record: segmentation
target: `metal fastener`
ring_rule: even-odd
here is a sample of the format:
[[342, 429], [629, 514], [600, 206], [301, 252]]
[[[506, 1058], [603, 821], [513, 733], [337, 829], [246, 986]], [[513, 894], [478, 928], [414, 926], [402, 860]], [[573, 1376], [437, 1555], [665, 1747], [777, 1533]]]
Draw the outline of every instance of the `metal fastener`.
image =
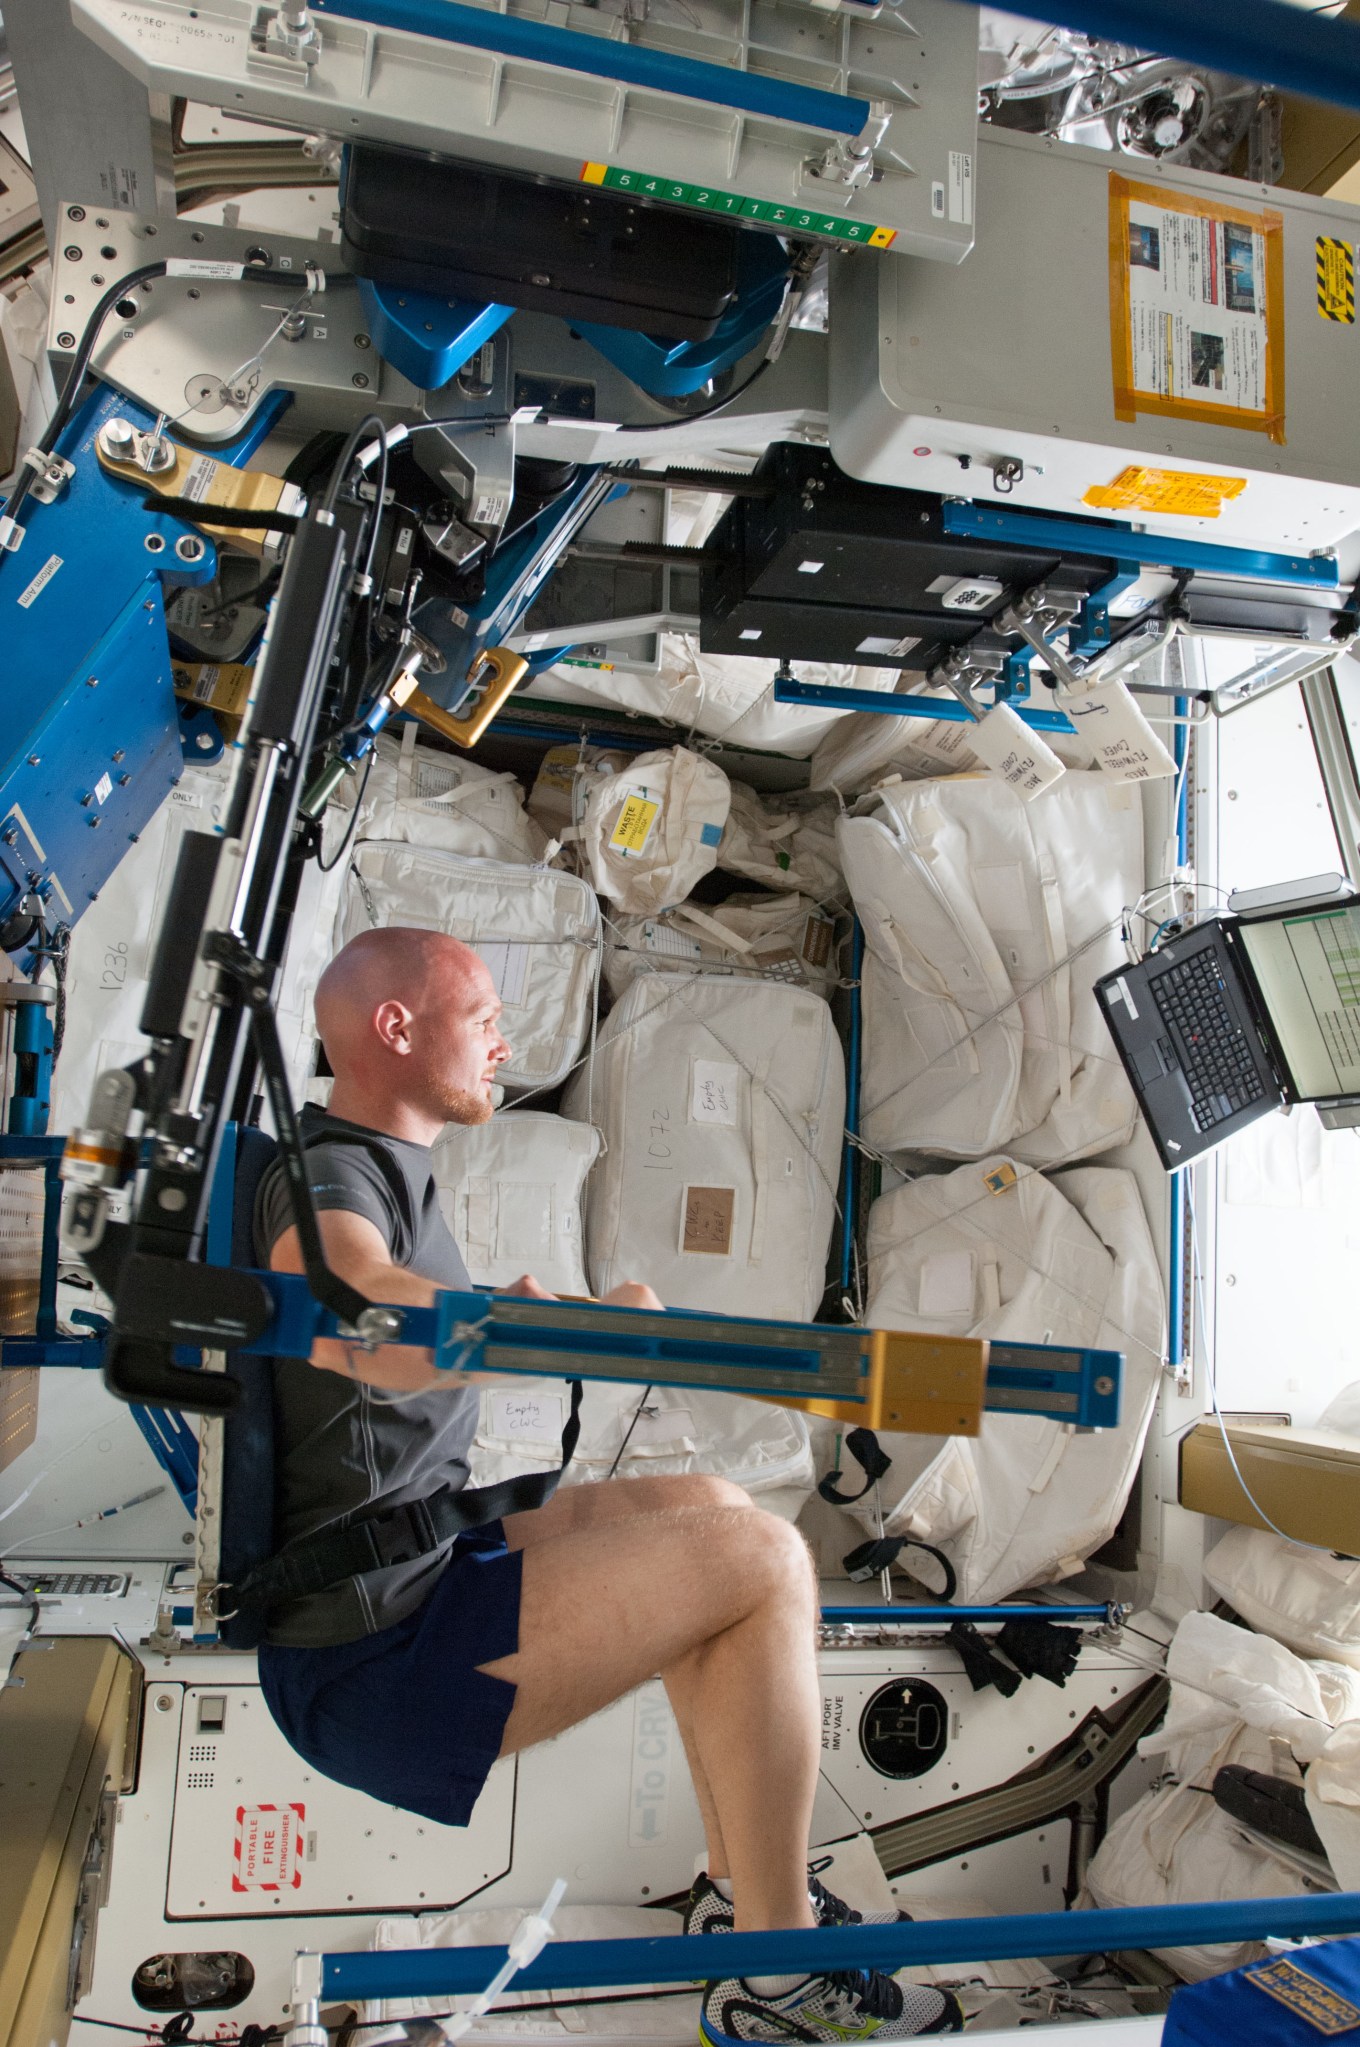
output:
[[352, 381], [353, 385], [359, 388], [366, 388], [369, 383], [369, 378], [365, 373], [357, 372], [352, 375]]
[[174, 1701], [170, 1695], [162, 1694], [155, 1699], [155, 1710], [163, 1713], [172, 1710]]
[[80, 247], [76, 245], [68, 245], [63, 252], [65, 259], [72, 261], [81, 261], [83, 253]]
[[68, 331], [63, 331], [57, 334], [57, 344], [60, 348], [67, 349], [74, 348], [76, 339], [75, 335]]
[[77, 205], [71, 205], [67, 210], [69, 219], [75, 222], [83, 221], [86, 217], [84, 207]]
[[354, 345], [360, 349], [367, 349], [372, 345], [370, 337], [365, 333], [360, 333], [355, 335], [354, 340]]

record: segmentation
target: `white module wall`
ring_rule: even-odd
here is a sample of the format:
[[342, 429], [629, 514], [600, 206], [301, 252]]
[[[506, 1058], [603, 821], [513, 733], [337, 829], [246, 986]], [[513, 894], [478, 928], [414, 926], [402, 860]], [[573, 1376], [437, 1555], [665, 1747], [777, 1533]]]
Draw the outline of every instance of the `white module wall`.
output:
[[[1171, 170], [986, 127], [979, 133], [978, 238], [968, 262], [955, 271], [905, 260], [889, 265], [832, 264], [830, 446], [846, 472], [868, 481], [972, 497], [984, 504], [1101, 517], [1084, 499], [1090, 487], [1107, 487], [1130, 464], [1245, 479], [1246, 488], [1213, 518], [1131, 511], [1121, 515], [1156, 530], [1303, 554], [1326, 547], [1360, 525], [1360, 418], [1339, 399], [1360, 369], [1360, 325], [1319, 315], [1318, 239], [1356, 249], [1360, 211], [1339, 202], [1179, 169]], [[1238, 425], [1139, 412], [1131, 421], [1116, 418], [1111, 333], [1111, 177], [1220, 209], [1282, 216], [1282, 295], [1267, 272], [1254, 286], [1277, 311], [1284, 357], [1284, 441]], [[1004, 496], [993, 489], [991, 466], [1004, 457], [1024, 462], [1024, 474]], [[1209, 383], [1181, 394], [1199, 402], [1215, 398], [1214, 381], [1232, 370], [1205, 360], [1194, 367]], [[1215, 311], [1204, 326], [1230, 325]]]

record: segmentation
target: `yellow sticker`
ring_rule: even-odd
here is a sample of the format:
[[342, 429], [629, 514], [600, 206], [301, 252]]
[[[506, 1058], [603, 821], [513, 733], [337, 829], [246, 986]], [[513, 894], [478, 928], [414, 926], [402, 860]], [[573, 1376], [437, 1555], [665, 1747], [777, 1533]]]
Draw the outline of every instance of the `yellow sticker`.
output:
[[1132, 466], [1124, 469], [1109, 485], [1093, 486], [1084, 494], [1083, 503], [1094, 508], [1120, 512], [1129, 511], [1202, 517], [1219, 517], [1223, 503], [1237, 498], [1247, 488], [1245, 478]]
[[983, 1173], [984, 1184], [990, 1194], [999, 1194], [1005, 1192], [1017, 1184], [1018, 1177], [1015, 1168], [1008, 1162], [1003, 1162], [994, 1168]]
[[1334, 237], [1317, 236], [1316, 241], [1316, 277], [1318, 310], [1321, 317], [1345, 324], [1355, 324], [1354, 254], [1351, 243]]
[[641, 853], [644, 849], [660, 809], [659, 803], [638, 795], [629, 795], [625, 799], [609, 842], [612, 849], [625, 853]]
[[1262, 1991], [1284, 2005], [1316, 2033], [1331, 2036], [1353, 2031], [1360, 2022], [1360, 2008], [1302, 1966], [1282, 1958], [1242, 1972], [1242, 1980], [1252, 1988]]

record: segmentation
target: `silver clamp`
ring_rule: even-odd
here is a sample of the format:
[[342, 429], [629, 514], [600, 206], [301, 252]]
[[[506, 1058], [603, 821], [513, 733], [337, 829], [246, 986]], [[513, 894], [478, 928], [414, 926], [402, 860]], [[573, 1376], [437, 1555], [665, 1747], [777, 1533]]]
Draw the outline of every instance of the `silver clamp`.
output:
[[305, 0], [279, 0], [279, 4], [257, 4], [250, 31], [250, 54], [247, 61], [250, 70], [264, 67], [290, 71], [298, 83], [306, 83], [320, 56], [321, 45], [317, 27]]
[[838, 184], [848, 191], [856, 191], [871, 181], [875, 172], [874, 151], [882, 142], [892, 116], [891, 104], [881, 101], [871, 101], [869, 119], [857, 137], [839, 137], [829, 145], [821, 159], [807, 164], [806, 175], [822, 182]]
[[54, 452], [35, 446], [28, 449], [22, 457], [22, 464], [33, 472], [34, 480], [30, 486], [30, 494], [41, 503], [51, 503], [58, 497], [75, 473], [75, 463]]
[[1077, 600], [1054, 596], [1040, 584], [1026, 592], [992, 623], [1000, 633], [1013, 633], [1022, 638], [1044, 662], [1061, 688], [1076, 692], [1083, 688], [1083, 676], [1051, 642], [1048, 635], [1070, 623], [1080, 607]]

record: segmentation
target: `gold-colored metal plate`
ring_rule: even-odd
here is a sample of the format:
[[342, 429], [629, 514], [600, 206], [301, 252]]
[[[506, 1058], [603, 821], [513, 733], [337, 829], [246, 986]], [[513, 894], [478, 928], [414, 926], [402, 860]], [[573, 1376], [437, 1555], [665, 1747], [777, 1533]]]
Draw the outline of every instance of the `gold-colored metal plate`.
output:
[[185, 448], [167, 437], [166, 444], [174, 450], [175, 464], [152, 474], [135, 462], [111, 458], [96, 438], [96, 451], [101, 467], [109, 474], [140, 486], [145, 493], [176, 497], [190, 495], [197, 499], [201, 515], [180, 514], [207, 533], [231, 542], [238, 550], [259, 557], [271, 535], [267, 529], [214, 526], [211, 516], [213, 506], [274, 512], [288, 486], [283, 479], [263, 471], [246, 471], [198, 451]]
[[910, 1433], [976, 1436], [980, 1430], [985, 1394], [989, 1345], [985, 1340], [926, 1335], [915, 1332], [875, 1331], [870, 1333], [870, 1416], [865, 1418], [867, 1427]]
[[[473, 747], [527, 672], [528, 664], [522, 657], [504, 648], [490, 648], [483, 653], [473, 681], [478, 681], [481, 692], [466, 716], [455, 716], [440, 706], [422, 690], [415, 689], [405, 701], [404, 709], [445, 738], [464, 748]], [[489, 679], [480, 682], [481, 669], [490, 669]]]

